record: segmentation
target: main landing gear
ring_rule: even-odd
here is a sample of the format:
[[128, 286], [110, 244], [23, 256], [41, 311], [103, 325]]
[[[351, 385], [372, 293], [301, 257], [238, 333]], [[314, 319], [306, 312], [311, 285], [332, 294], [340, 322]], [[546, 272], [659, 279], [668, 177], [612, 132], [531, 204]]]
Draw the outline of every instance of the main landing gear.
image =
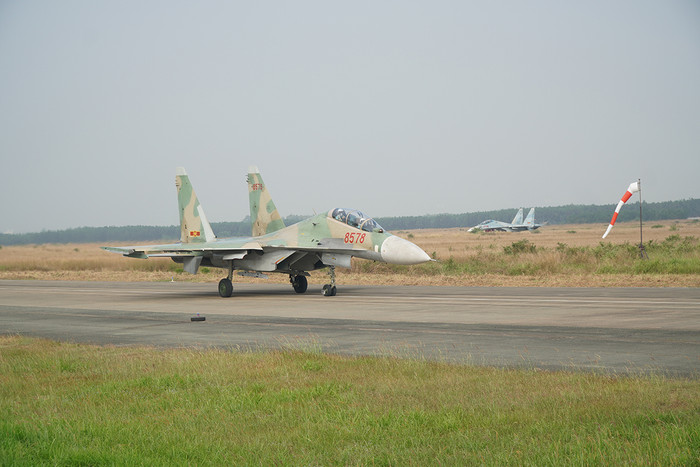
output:
[[222, 298], [227, 298], [232, 296], [233, 290], [232, 280], [233, 272], [233, 267], [229, 267], [228, 277], [221, 280], [218, 285], [218, 289], [219, 293]]
[[323, 285], [322, 294], [325, 296], [335, 296], [337, 292], [336, 286], [335, 284], [336, 280], [335, 275], [335, 266], [329, 266], [329, 275], [331, 283]]
[[289, 278], [295, 292], [300, 294], [306, 292], [308, 287], [308, 281], [304, 275], [292, 275], [290, 274]]
[[[233, 277], [233, 268], [230, 267], [228, 277], [220, 280], [218, 287], [219, 295], [223, 298], [227, 298], [232, 296], [233, 292], [232, 275]], [[290, 274], [289, 276], [290, 282], [295, 292], [300, 294], [306, 292], [308, 288], [308, 279], [302, 274]], [[335, 296], [337, 292], [336, 285], [335, 270], [335, 266], [330, 266], [329, 269], [330, 284], [325, 284], [322, 289], [322, 294], [325, 296]]]

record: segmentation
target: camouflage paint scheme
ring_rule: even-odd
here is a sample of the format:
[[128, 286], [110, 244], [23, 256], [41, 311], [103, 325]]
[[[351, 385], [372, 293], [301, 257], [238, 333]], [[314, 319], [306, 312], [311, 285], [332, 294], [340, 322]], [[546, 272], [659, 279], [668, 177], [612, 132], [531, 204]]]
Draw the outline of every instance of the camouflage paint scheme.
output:
[[264, 185], [261, 176], [258, 170], [252, 167], [247, 179], [248, 183], [250, 210], [250, 214], [252, 225], [252, 236], [259, 236], [279, 230], [286, 227], [278, 212], [272, 200], [268, 190], [264, 189]]
[[210, 228], [203, 211], [201, 208], [197, 197], [187, 175], [183, 169], [177, 168], [175, 185], [177, 189], [180, 222], [181, 228], [181, 237], [180, 241], [184, 243], [201, 243], [214, 240], [214, 235]]
[[308, 271], [330, 267], [332, 286], [334, 282], [333, 268], [337, 266], [349, 268], [353, 257], [399, 264], [415, 264], [430, 261], [429, 256], [419, 247], [384, 230], [375, 221], [356, 210], [337, 208], [286, 227], [256, 167], [251, 167], [247, 178], [252, 229], [252, 236], [220, 239], [215, 237], [184, 169], [178, 168], [176, 174], [176, 183], [181, 226], [181, 238], [179, 243], [169, 244], [120, 247], [101, 247], [106, 250], [134, 258], [169, 257], [183, 265], [186, 272], [196, 274], [199, 266], [210, 266], [228, 269], [229, 283], [234, 269], [255, 273], [264, 272], [289, 273], [292, 284], [300, 276], [308, 276]]

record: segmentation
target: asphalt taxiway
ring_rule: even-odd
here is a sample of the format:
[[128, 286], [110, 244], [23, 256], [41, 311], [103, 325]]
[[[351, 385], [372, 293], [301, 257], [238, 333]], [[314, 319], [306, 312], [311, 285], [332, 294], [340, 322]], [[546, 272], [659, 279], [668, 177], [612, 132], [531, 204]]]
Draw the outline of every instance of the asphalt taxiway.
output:
[[[700, 288], [517, 288], [354, 286], [340, 284], [336, 297], [322, 297], [320, 286], [311, 285], [305, 294], [295, 294], [290, 285], [234, 284], [234, 297], [219, 298], [215, 284], [174, 282], [152, 283], [34, 281], [0, 281], [0, 335], [20, 334], [74, 342], [117, 345], [134, 345], [221, 347], [240, 349], [294, 348], [352, 355], [390, 355], [489, 365], [551, 369], [590, 370], [618, 374], [655, 372], [675, 376], [700, 377]], [[198, 323], [189, 320], [198, 313], [207, 319]]]

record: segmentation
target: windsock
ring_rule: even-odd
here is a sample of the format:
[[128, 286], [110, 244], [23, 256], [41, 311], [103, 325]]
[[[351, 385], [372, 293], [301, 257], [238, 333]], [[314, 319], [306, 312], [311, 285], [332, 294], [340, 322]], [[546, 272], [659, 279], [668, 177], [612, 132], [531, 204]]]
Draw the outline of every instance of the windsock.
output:
[[632, 194], [640, 191], [639, 182], [634, 182], [629, 185], [627, 190], [619, 202], [616, 208], [609, 225], [605, 233], [602, 237], [604, 240], [611, 230], [615, 223], [621, 208], [632, 195]]

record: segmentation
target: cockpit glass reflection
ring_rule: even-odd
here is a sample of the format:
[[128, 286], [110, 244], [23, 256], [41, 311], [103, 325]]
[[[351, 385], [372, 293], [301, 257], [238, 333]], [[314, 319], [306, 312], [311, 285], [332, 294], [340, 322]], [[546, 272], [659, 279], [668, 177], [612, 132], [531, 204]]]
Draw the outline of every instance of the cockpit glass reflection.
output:
[[377, 222], [360, 211], [356, 210], [341, 208], [337, 208], [332, 211], [331, 217], [340, 222], [345, 223], [353, 227], [369, 232], [384, 232], [384, 230]]

